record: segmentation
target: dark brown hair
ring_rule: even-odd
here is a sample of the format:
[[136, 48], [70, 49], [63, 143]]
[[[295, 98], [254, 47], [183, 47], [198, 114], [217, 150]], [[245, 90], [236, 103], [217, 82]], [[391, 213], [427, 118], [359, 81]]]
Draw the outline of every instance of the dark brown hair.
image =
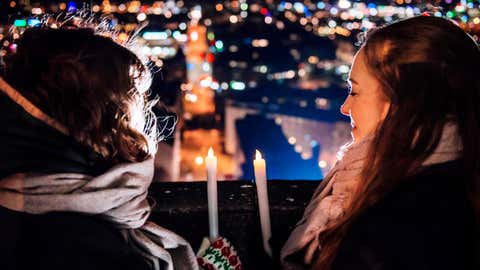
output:
[[6, 59], [5, 80], [46, 114], [55, 119], [66, 127], [70, 135], [80, 142], [90, 146], [112, 164], [124, 161], [143, 161], [151, 155], [154, 148], [151, 133], [144, 130], [144, 124], [137, 125], [134, 118], [139, 114], [141, 118], [146, 107], [146, 96], [145, 89], [139, 89], [138, 85], [149, 77], [149, 71], [132, 51], [116, 43], [110, 38], [98, 35], [89, 29], [37, 29], [33, 28], [25, 31], [18, 43], [17, 52]]
[[445, 123], [452, 120], [456, 123], [463, 147], [462, 157], [465, 171], [468, 176], [468, 188], [473, 203], [478, 212], [480, 193], [479, 185], [480, 157], [480, 113], [478, 103], [480, 99], [480, 75], [478, 71], [480, 60], [479, 46], [459, 27], [449, 20], [427, 16], [419, 16], [394, 23], [369, 32], [362, 48], [369, 71], [379, 80], [383, 93], [389, 98], [391, 105], [386, 117], [377, 129], [358, 187], [344, 216], [328, 228], [321, 238], [322, 249], [314, 266], [315, 269], [329, 269], [342, 239], [352, 222], [357, 216], [405, 179], [420, 168], [423, 161], [432, 154], [439, 143]]

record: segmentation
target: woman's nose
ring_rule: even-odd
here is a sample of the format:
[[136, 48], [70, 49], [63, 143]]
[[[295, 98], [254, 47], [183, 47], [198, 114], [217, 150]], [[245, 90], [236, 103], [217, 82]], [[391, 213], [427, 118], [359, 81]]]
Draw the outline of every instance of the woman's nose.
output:
[[346, 116], [350, 116], [350, 112], [349, 97], [347, 97], [347, 98], [342, 105], [341, 104], [340, 111], [341, 113]]

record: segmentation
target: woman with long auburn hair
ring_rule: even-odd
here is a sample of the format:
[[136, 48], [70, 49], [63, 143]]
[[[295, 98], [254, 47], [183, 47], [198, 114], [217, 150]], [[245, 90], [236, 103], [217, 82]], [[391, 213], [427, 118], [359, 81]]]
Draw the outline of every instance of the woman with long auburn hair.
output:
[[349, 80], [350, 92], [340, 111], [351, 118], [353, 141], [341, 149], [337, 162], [318, 188], [300, 220], [282, 250], [281, 256], [284, 269], [423, 269], [479, 269], [480, 153], [480, 75], [479, 71], [480, 51], [474, 40], [452, 21], [430, 16], [418, 16], [393, 23], [368, 32], [363, 44], [354, 59]]
[[150, 80], [149, 70], [133, 52], [109, 38], [97, 34], [91, 29], [69, 29], [32, 28], [26, 30], [18, 42], [17, 52], [5, 59], [4, 73], [0, 79], [0, 213], [0, 269], [129, 269], [198, 269], [195, 256], [190, 246], [183, 238], [147, 220], [151, 211], [151, 203], [147, 200], [148, 188], [153, 176], [153, 157], [157, 143], [156, 124], [147, 97]]

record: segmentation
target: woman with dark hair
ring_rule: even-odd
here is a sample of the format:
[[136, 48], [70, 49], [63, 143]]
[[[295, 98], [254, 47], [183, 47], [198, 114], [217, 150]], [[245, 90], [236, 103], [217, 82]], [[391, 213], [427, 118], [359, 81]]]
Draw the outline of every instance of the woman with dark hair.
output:
[[378, 28], [368, 33], [365, 42], [356, 55], [350, 74], [350, 92], [340, 111], [351, 118], [353, 142], [343, 148], [334, 167], [321, 183], [299, 222], [282, 250], [282, 262], [286, 269], [436, 269], [479, 269], [478, 229], [480, 202], [480, 76], [478, 66], [480, 59], [479, 47], [469, 35], [451, 21], [436, 17], [419, 16]]
[[198, 269], [195, 257], [188, 243], [179, 236], [148, 221], [151, 207], [147, 199], [148, 187], [153, 176], [153, 157], [157, 140], [155, 118], [151, 113], [146, 94], [150, 83], [148, 70], [134, 53], [110, 39], [96, 34], [88, 29], [41, 29], [27, 29], [19, 41], [16, 53], [7, 58], [4, 77], [0, 79], [0, 218], [0, 269]]

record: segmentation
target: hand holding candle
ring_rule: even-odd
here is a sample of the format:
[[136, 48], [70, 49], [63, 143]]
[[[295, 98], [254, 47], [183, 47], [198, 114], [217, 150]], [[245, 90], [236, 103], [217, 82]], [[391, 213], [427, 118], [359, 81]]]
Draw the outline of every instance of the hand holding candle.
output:
[[263, 244], [265, 252], [272, 258], [272, 253], [270, 245], [268, 241], [271, 237], [271, 228], [269, 208], [268, 193], [267, 187], [266, 168], [265, 160], [262, 157], [260, 152], [256, 149], [256, 157], [254, 161], [254, 165], [255, 181], [257, 189], [257, 193], [259, 209], [262, 234]]
[[208, 152], [208, 156], [206, 157], [207, 177], [207, 185], [208, 205], [209, 227], [209, 237], [211, 242], [214, 242], [218, 237], [218, 213], [217, 190], [217, 180], [216, 176], [217, 170], [217, 159], [214, 155], [213, 149], [210, 147]]

